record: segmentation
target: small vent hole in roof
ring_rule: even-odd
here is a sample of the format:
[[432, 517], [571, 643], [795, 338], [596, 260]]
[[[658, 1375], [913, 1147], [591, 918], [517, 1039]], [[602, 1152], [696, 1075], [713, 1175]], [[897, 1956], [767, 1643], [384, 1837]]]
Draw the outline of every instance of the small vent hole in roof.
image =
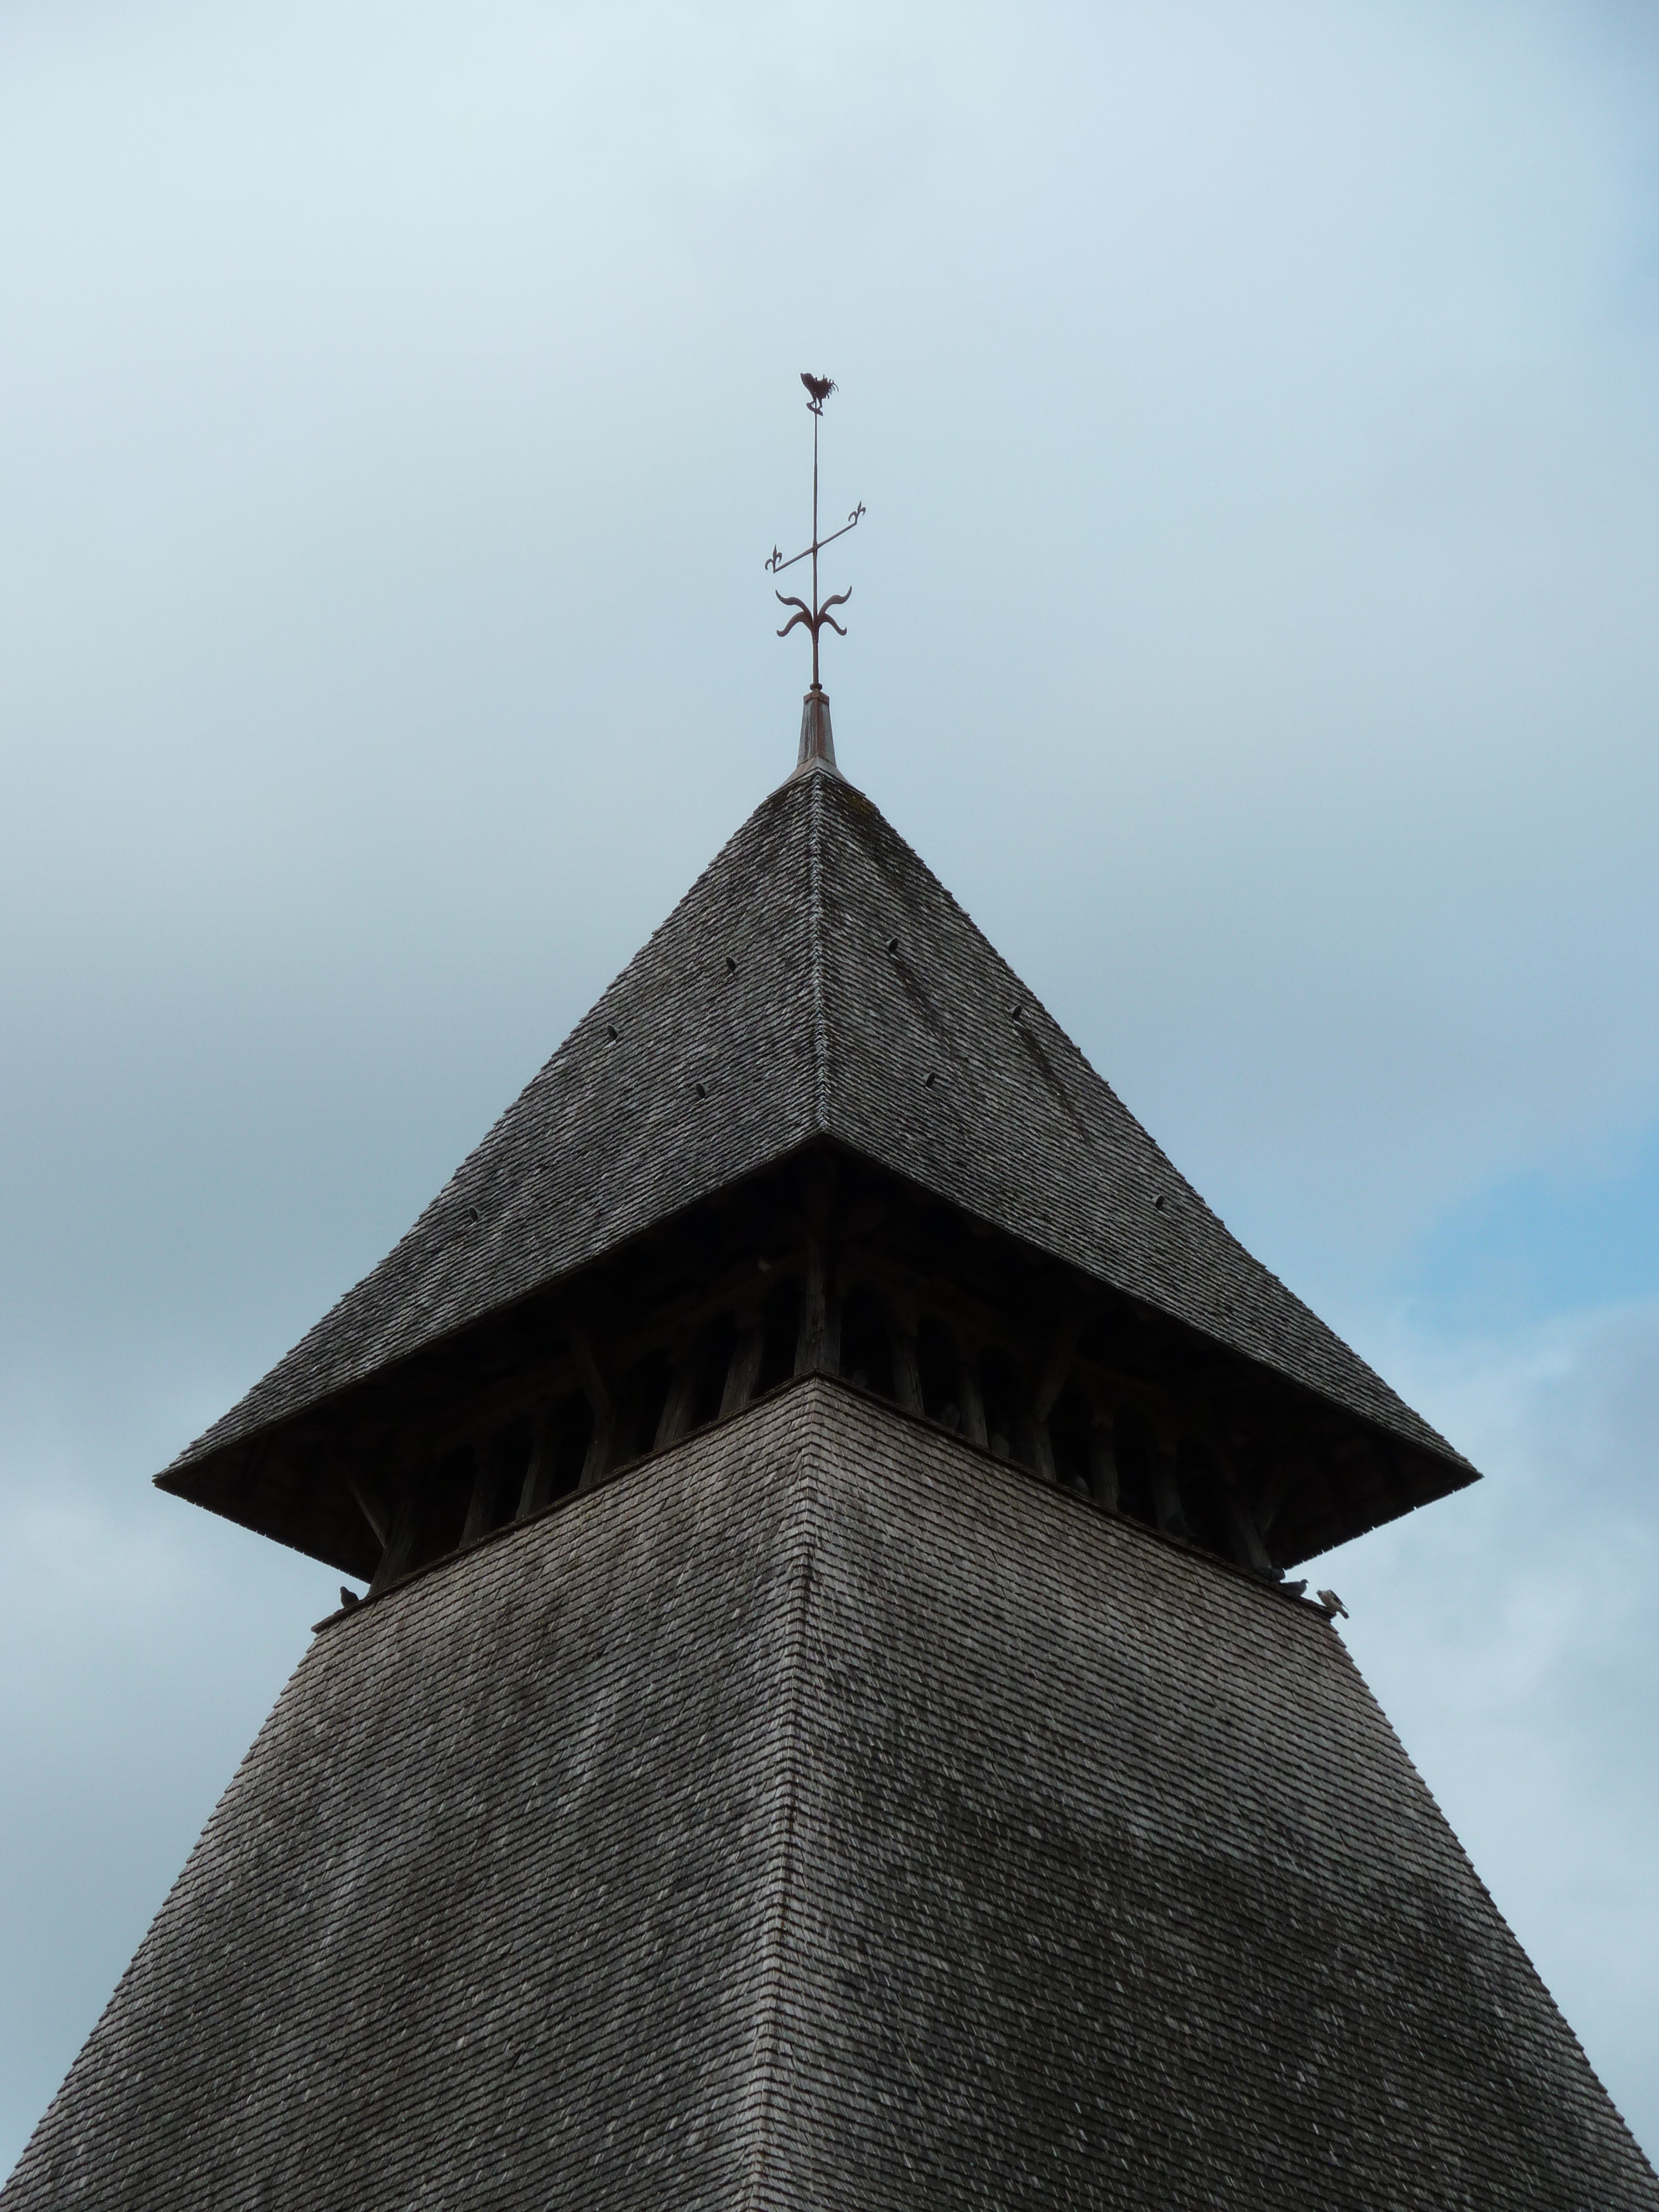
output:
[[606, 1036], [608, 1041], [614, 1042], [617, 1040], [618, 1031], [615, 1024], [607, 1024]]
[[937, 1076], [936, 1071], [929, 1070], [924, 1079], [926, 1087], [933, 1087], [936, 1085]]
[[890, 956], [896, 956], [899, 951], [899, 941], [896, 935], [887, 939], [886, 951]]
[[479, 1218], [478, 1209], [473, 1206], [466, 1210], [466, 1218], [469, 1223], [477, 1223]]
[[726, 968], [728, 976], [735, 976], [738, 972], [737, 963], [734, 957], [728, 955], [726, 959]]
[[1021, 1019], [1024, 1010], [1023, 1003], [1018, 1002], [1010, 1010], [1010, 1015], [1012, 1019], [1017, 1022]]
[[1161, 1211], [1165, 1210], [1165, 1196], [1162, 1192], [1154, 1195], [1152, 1202], [1155, 1209]]
[[705, 1085], [699, 1080], [695, 1085], [696, 1095], [700, 1099], [705, 1099], [708, 1095]]

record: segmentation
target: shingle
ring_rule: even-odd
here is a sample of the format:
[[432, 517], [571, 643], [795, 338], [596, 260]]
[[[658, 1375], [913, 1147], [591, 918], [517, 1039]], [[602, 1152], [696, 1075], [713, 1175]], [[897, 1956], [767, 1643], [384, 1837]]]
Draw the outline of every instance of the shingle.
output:
[[838, 1383], [812, 1377], [537, 1522], [519, 1524], [341, 1620], [313, 1644], [5, 2191], [3, 2212], [255, 2208], [814, 2207], [826, 2212], [1020, 2203], [1122, 2208], [1659, 2208], [1655, 2179], [1322, 1616], [1226, 1567], [1068, 1500]]
[[1466, 1463], [1354, 1353], [1237, 1242], [874, 805], [832, 771], [794, 775], [760, 805], [398, 1243], [247, 1395], [173, 1463], [180, 1469], [285, 1419], [573, 1271], [700, 1200], [823, 1135], [1461, 1468]]

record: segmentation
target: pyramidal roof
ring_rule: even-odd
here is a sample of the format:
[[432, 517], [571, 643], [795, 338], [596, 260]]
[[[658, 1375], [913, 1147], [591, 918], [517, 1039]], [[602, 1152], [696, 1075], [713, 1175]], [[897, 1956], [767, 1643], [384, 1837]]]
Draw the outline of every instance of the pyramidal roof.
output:
[[584, 1266], [689, 1206], [818, 1139], [827, 1139], [1466, 1472], [1468, 1464], [1229, 1231], [876, 805], [829, 764], [811, 760], [763, 801], [392, 1250], [234, 1407], [173, 1463], [180, 1470], [328, 1398]]

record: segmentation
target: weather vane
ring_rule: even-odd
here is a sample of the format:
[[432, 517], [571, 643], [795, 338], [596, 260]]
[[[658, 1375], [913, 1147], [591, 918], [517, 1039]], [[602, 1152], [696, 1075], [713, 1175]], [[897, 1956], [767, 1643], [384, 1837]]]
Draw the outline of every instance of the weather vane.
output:
[[812, 538], [809, 547], [786, 560], [775, 545], [765, 565], [775, 575], [810, 556], [811, 562], [811, 605], [800, 598], [774, 591], [781, 605], [795, 611], [777, 634], [781, 638], [800, 625], [810, 629], [812, 641], [811, 691], [819, 693], [819, 630], [825, 623], [844, 637], [847, 631], [830, 611], [850, 599], [850, 589], [836, 593], [820, 604], [818, 597], [818, 555], [823, 549], [854, 528], [866, 510], [860, 501], [842, 527], [823, 539], [818, 535], [818, 428], [824, 401], [837, 387], [830, 378], [802, 372], [800, 380], [809, 394], [808, 404], [814, 419], [813, 447]]

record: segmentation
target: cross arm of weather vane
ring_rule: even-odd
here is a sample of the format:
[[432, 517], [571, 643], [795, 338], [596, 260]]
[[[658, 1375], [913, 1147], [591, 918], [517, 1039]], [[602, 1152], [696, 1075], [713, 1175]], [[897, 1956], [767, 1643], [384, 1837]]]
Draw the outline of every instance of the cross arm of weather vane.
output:
[[847, 523], [827, 538], [817, 540], [795, 556], [784, 559], [776, 545], [764, 564], [769, 572], [776, 574], [810, 556], [814, 551], [820, 550], [854, 528], [866, 512], [865, 505], [860, 501], [850, 514]]

